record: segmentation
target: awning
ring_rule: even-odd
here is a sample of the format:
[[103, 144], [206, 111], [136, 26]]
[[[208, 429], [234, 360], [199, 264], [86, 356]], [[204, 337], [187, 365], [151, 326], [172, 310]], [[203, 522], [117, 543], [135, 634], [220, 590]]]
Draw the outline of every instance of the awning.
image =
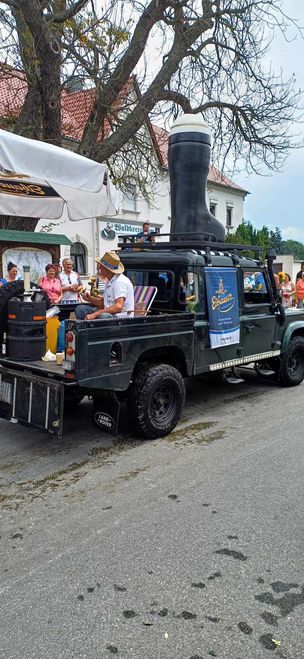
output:
[[72, 245], [72, 243], [65, 235], [59, 234], [48, 233], [34, 232], [20, 231], [16, 230], [8, 230], [0, 229], [0, 242], [4, 242], [7, 243], [11, 242], [39, 244], [44, 245]]
[[0, 215], [8, 215], [47, 219], [60, 219], [65, 208], [71, 221], [103, 216], [113, 216], [118, 212], [119, 194], [107, 175], [105, 185], [106, 164], [101, 164], [62, 148], [39, 141], [25, 138], [0, 129]]

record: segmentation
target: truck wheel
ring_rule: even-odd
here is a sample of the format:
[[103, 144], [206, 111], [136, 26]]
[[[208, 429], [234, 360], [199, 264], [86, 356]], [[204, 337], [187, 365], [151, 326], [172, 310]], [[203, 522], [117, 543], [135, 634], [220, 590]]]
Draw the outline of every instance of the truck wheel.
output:
[[155, 438], [167, 435], [173, 430], [180, 418], [184, 404], [185, 398], [185, 388], [184, 381], [179, 371], [170, 365], [164, 364], [148, 367], [138, 373], [135, 377], [129, 391], [128, 398], [128, 407], [132, 420], [134, 426], [137, 433], [147, 438]]
[[281, 386], [295, 386], [301, 383], [304, 378], [304, 338], [301, 336], [295, 336], [290, 341], [287, 350], [281, 355], [280, 364], [278, 375], [278, 381]]

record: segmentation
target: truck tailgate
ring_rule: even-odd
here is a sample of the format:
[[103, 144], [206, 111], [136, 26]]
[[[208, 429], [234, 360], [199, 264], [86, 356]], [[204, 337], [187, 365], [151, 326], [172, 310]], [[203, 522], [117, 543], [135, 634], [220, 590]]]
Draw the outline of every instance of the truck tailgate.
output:
[[61, 436], [63, 429], [64, 384], [57, 380], [50, 379], [34, 374], [11, 369], [7, 368], [0, 368], [0, 418], [5, 418], [12, 422], [30, 426], [50, 433], [56, 436]]

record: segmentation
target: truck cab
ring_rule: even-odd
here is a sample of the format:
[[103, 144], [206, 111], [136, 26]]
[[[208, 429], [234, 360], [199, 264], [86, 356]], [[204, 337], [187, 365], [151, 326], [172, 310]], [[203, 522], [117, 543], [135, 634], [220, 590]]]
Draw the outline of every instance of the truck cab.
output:
[[[266, 358], [270, 359], [280, 354], [281, 338], [280, 315], [276, 307], [277, 301], [267, 267], [260, 258], [251, 258], [241, 255], [245, 248], [239, 246], [238, 256], [235, 255], [235, 246], [229, 252], [229, 244], [224, 251], [216, 246], [198, 250], [194, 240], [192, 249], [169, 245], [171, 249], [158, 248], [159, 242], [148, 249], [140, 250], [136, 247], [132, 250], [123, 243], [121, 259], [124, 263], [127, 275], [135, 285], [153, 285], [157, 287], [157, 293], [150, 312], [165, 313], [169, 311], [186, 311], [194, 314], [193, 375], [212, 370], [219, 370], [225, 368], [228, 361], [230, 366], [248, 362], [248, 356], [252, 357], [252, 361], [259, 361]], [[237, 271], [237, 291], [240, 316], [240, 342], [224, 346], [216, 350], [212, 349], [210, 345], [207, 291], [204, 271], [209, 267], [221, 269], [231, 268]]]

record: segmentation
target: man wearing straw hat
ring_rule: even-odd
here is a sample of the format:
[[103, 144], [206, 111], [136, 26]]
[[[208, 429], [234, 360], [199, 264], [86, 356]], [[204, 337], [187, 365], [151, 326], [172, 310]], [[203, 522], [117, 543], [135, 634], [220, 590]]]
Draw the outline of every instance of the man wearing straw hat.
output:
[[98, 265], [98, 274], [106, 278], [107, 281], [104, 292], [102, 297], [93, 297], [87, 293], [85, 298], [95, 306], [83, 305], [78, 305], [75, 312], [77, 320], [93, 320], [101, 318], [109, 318], [114, 315], [120, 318], [133, 315], [134, 305], [134, 294], [132, 282], [123, 274], [124, 268], [118, 256], [113, 250], [105, 253], [102, 257], [95, 259]]

